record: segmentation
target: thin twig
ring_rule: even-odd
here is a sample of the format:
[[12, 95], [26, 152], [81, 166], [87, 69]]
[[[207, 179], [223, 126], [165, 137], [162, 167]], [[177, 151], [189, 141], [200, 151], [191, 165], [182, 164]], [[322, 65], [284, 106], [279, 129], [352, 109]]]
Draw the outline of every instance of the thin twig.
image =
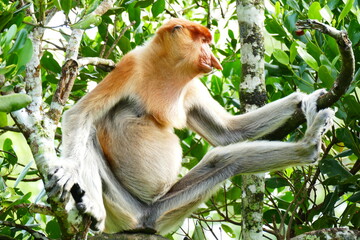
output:
[[104, 56], [104, 58], [108, 58], [109, 56], [112, 52], [121, 38], [124, 36], [125, 32], [131, 28], [136, 22], [137, 21], [135, 21], [131, 22], [128, 26], [125, 26], [119, 35], [114, 42], [110, 48]]

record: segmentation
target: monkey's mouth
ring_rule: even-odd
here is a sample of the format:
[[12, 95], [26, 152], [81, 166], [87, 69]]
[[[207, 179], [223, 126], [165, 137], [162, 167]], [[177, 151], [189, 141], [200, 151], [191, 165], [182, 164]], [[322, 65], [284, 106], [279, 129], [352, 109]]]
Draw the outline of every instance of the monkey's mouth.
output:
[[209, 64], [202, 62], [200, 66], [200, 67], [202, 71], [202, 72], [207, 73], [211, 72], [213, 69], [213, 67]]
[[214, 68], [219, 69], [217, 70], [221, 70], [223, 69], [218, 60], [214, 57], [215, 61], [211, 61], [211, 63], [210, 63], [203, 61], [200, 62], [200, 68], [202, 72], [207, 73], [211, 72], [213, 69]]

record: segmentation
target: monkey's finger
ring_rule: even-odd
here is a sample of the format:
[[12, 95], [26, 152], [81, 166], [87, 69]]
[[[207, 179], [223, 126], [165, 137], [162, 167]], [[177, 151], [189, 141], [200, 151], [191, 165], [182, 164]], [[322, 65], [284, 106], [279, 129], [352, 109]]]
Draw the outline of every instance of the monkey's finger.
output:
[[82, 197], [84, 196], [85, 192], [80, 186], [78, 183], [75, 183], [72, 187], [70, 191], [73, 198], [74, 198], [75, 202], [82, 202]]
[[63, 185], [62, 192], [60, 196], [60, 201], [64, 202], [64, 201], [70, 197], [71, 193], [71, 189], [73, 186], [75, 182], [73, 178], [73, 177], [69, 176], [71, 177], [68, 177], [66, 182]]
[[56, 189], [57, 189], [59, 184], [59, 180], [64, 176], [64, 169], [60, 168], [57, 169], [48, 175], [48, 179], [49, 179], [45, 186], [45, 188], [48, 194], [52, 192], [55, 193], [57, 192], [53, 190]]
[[70, 184], [72, 185], [74, 183], [71, 180], [72, 177], [69, 174], [65, 173], [64, 175], [60, 176], [58, 176], [52, 180], [51, 184], [47, 185], [48, 196], [50, 197], [54, 197], [59, 196], [60, 201], [64, 202], [67, 199], [69, 195], [69, 191], [66, 191], [67, 188], [71, 188], [66, 186]]

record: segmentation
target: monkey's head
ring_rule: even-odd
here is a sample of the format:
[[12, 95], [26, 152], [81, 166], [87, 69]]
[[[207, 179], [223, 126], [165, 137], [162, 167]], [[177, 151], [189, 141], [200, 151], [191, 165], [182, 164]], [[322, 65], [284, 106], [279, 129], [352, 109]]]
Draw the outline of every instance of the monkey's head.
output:
[[162, 55], [177, 61], [178, 66], [183, 66], [190, 70], [190, 69], [199, 74], [211, 72], [213, 67], [222, 71], [222, 67], [220, 63], [211, 51], [210, 45], [212, 40], [212, 36], [209, 29], [199, 24], [183, 19], [172, 19], [159, 28], [155, 37], [154, 41], [161, 46], [164, 51]]

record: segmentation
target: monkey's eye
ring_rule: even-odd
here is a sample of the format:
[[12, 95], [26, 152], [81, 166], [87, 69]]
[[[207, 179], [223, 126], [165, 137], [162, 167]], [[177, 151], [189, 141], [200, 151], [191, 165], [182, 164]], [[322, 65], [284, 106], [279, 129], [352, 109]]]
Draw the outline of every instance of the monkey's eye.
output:
[[174, 32], [178, 30], [183, 28], [183, 26], [181, 25], [177, 25], [173, 27], [172, 32]]

